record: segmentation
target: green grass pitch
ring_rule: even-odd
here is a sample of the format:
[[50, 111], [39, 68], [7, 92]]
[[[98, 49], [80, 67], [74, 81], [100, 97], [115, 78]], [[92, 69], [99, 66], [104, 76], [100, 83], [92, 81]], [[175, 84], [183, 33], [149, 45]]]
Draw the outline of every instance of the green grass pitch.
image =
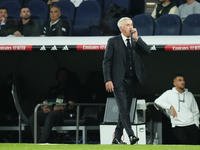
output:
[[10, 144], [6, 143], [6, 144], [1, 143], [0, 146], [0, 150], [200, 150], [200, 146], [186, 145], [100, 145], [96, 144], [94, 145], [90, 145], [84, 144], [86, 145], [80, 144], [40, 144], [14, 144], [16, 143]]

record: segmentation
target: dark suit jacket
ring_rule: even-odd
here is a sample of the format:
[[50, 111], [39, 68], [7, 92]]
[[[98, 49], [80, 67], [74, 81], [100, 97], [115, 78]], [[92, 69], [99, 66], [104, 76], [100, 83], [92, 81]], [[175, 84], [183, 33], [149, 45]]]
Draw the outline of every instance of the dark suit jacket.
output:
[[[125, 76], [126, 68], [126, 57], [125, 50], [126, 46], [123, 40], [121, 35], [119, 35], [109, 39], [108, 41], [104, 55], [103, 66], [104, 82], [111, 81], [113, 82], [114, 86], [114, 88], [118, 88], [121, 84]], [[147, 80], [147, 76], [145, 71], [143, 62], [142, 61], [142, 54], [150, 54], [150, 49], [144, 41], [139, 37], [139, 40], [138, 38], [137, 42], [132, 39], [134, 38], [131, 38], [132, 48], [132, 55], [135, 71], [136, 74], [138, 79], [141, 84], [145, 84]]]

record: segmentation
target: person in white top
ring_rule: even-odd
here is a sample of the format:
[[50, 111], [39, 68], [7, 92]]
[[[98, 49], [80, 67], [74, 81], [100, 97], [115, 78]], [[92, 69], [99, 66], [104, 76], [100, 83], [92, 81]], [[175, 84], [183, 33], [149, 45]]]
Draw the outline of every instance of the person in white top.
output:
[[190, 144], [194, 145], [198, 144], [198, 138], [199, 134], [198, 130], [199, 126], [199, 110], [196, 102], [194, 97], [192, 93], [188, 91], [189, 90], [185, 88], [185, 83], [184, 76], [181, 74], [176, 74], [173, 79], [173, 83], [175, 87], [172, 88], [172, 90], [168, 90], [155, 100], [155, 103], [161, 107], [166, 110], [166, 111], [170, 116], [173, 132], [180, 142], [180, 144]]

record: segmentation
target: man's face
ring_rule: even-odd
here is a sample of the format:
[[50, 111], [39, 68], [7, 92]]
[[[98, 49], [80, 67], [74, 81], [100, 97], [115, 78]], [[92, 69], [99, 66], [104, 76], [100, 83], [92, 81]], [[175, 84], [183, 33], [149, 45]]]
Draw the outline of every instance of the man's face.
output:
[[132, 35], [130, 31], [133, 30], [133, 24], [132, 20], [127, 19], [129, 20], [124, 20], [123, 24], [124, 25], [120, 27], [120, 30], [123, 35], [127, 37], [130, 37]]
[[182, 76], [178, 77], [175, 79], [174, 80], [174, 85], [175, 87], [181, 89], [182, 91], [185, 87], [185, 82], [184, 77], [180, 77]]
[[0, 9], [0, 19], [3, 18], [7, 19], [8, 16], [7, 11], [6, 9]]
[[31, 14], [29, 9], [27, 8], [22, 8], [20, 13], [20, 17], [23, 19], [30, 19]]
[[58, 8], [54, 7], [53, 6], [50, 10], [50, 17], [52, 21], [55, 21], [59, 19], [61, 15], [61, 14]]

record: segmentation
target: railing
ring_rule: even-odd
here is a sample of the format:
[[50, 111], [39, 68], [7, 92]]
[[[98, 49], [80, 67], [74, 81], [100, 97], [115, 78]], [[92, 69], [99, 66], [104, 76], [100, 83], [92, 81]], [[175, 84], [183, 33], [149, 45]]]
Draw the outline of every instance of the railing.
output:
[[[73, 103], [69, 105], [74, 106], [76, 106], [77, 107], [76, 112], [77, 112], [76, 121], [76, 144], [78, 144], [79, 132], [79, 127], [80, 111], [80, 106], [105, 106], [105, 104], [99, 103]], [[53, 104], [47, 104], [42, 103], [38, 104], [35, 108], [34, 113], [34, 143], [37, 143], [37, 111], [40, 106], [50, 106]], [[63, 106], [67, 104], [65, 103], [61, 104], [57, 104], [56, 106]]]

